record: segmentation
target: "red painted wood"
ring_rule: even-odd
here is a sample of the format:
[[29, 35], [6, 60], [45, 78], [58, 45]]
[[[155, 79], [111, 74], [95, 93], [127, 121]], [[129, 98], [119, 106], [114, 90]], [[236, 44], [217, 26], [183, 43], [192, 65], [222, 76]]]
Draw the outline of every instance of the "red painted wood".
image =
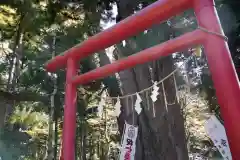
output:
[[91, 71], [79, 76], [75, 77], [72, 82], [77, 85], [78, 84], [85, 84], [97, 79], [103, 78], [110, 75], [123, 70], [131, 68], [137, 65], [146, 63], [154, 60], [159, 59], [164, 56], [170, 55], [172, 53], [177, 52], [192, 46], [195, 45], [200, 44], [202, 39], [203, 39], [203, 35], [202, 31], [198, 30], [191, 32], [181, 36], [175, 39], [170, 40], [164, 43], [150, 48], [125, 58], [117, 61], [111, 64], [109, 64]]
[[114, 26], [88, 39], [82, 43], [68, 50], [62, 55], [57, 56], [46, 64], [46, 68], [49, 72], [53, 72], [60, 68], [66, 65], [67, 59], [71, 57], [77, 61], [100, 50], [104, 49], [121, 41], [131, 36], [133, 36], [140, 32], [145, 30], [152, 26], [153, 24], [157, 24], [164, 21], [173, 16], [185, 10], [190, 8], [189, 0], [159, 0], [148, 7], [127, 18]]
[[63, 132], [63, 144], [62, 153], [64, 158], [62, 159], [67, 160], [74, 160], [75, 158], [75, 140], [76, 120], [76, 106], [77, 94], [77, 90], [76, 86], [71, 83], [72, 77], [76, 76], [77, 72], [77, 67], [76, 62], [72, 59], [68, 59], [67, 66], [67, 70], [66, 68], [67, 73], [66, 78], [65, 100], [64, 113]]

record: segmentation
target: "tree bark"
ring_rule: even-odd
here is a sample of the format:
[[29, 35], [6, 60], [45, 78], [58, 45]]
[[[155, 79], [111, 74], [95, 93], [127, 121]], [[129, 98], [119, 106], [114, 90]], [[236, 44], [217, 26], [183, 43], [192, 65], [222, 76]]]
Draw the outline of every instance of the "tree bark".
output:
[[[14, 42], [12, 57], [14, 57], [10, 59], [10, 65], [8, 78], [7, 91], [12, 92], [16, 92], [16, 87], [17, 83], [20, 73], [21, 61], [23, 54], [23, 45], [24, 27], [24, 21], [26, 17], [25, 15], [21, 15], [19, 20], [19, 24], [17, 30]], [[14, 101], [9, 101], [9, 105], [5, 106], [2, 107], [6, 107], [5, 112], [4, 119], [4, 123], [8, 121], [9, 117], [13, 112], [14, 108]], [[11, 124], [8, 128], [12, 128]]]
[[56, 104], [56, 106], [54, 108], [54, 117], [55, 127], [54, 131], [55, 129], [54, 138], [54, 142], [55, 140], [54, 145], [55, 143], [54, 150], [54, 159], [57, 160], [58, 154], [58, 145], [59, 147], [58, 140], [59, 140], [58, 135], [58, 126], [59, 122], [58, 124], [59, 116], [60, 115], [59, 112], [60, 112], [59, 109], [60, 104]]
[[[51, 76], [53, 83], [53, 92], [51, 94], [51, 101], [49, 109], [49, 113], [48, 132], [47, 149], [47, 151], [45, 159], [49, 160], [53, 160], [54, 158], [53, 142], [54, 136], [53, 123], [54, 125], [54, 116], [55, 100], [55, 96], [57, 92], [57, 76], [55, 77], [53, 73]], [[50, 52], [52, 53], [52, 57], [56, 56], [55, 55], [56, 38], [55, 34], [52, 39], [52, 44], [50, 44]]]
[[[178, 160], [184, 160], [188, 159], [185, 139], [183, 122], [180, 107], [177, 103], [171, 106], [167, 106], [168, 110], [166, 110], [161, 85], [159, 91], [160, 93], [157, 101], [153, 104], [150, 98], [151, 91], [145, 95], [140, 95], [143, 100], [142, 106], [143, 110], [141, 114], [138, 116], [134, 109], [135, 97], [131, 97], [123, 100], [121, 102], [122, 107], [120, 116], [118, 117], [119, 131], [122, 136], [125, 120], [130, 124], [133, 124], [139, 126], [139, 133], [137, 139], [137, 145], [135, 157], [136, 160], [157, 160], [161, 159]], [[107, 87], [108, 85], [110, 91], [109, 96], [115, 96], [135, 93], [152, 85], [152, 80], [159, 80], [169, 74], [169, 71], [173, 71], [173, 63], [170, 56], [170, 59], [165, 59], [160, 62], [163, 64], [153, 68], [154, 76], [151, 75], [150, 68], [150, 64], [146, 64], [137, 66], [133, 69], [126, 70], [119, 73], [121, 91], [115, 77], [113, 76], [115, 80], [115, 86], [113, 86], [109, 78], [105, 78], [103, 82]], [[154, 45], [151, 41], [156, 41], [155, 44], [168, 40], [171, 34], [169, 31], [169, 27], [165, 23], [163, 32], [159, 32], [159, 25], [154, 28], [158, 31], [156, 32], [151, 31], [153, 36], [143, 36], [142, 41], [138, 41], [135, 37], [129, 40], [126, 40], [126, 46], [117, 45], [114, 53], [119, 58], [125, 57], [137, 52], [138, 51]], [[117, 21], [121, 20], [132, 14], [135, 8], [140, 3], [137, 1], [121, 0], [117, 3], [118, 13]], [[176, 98], [175, 88], [171, 78], [164, 82], [167, 97], [169, 102], [170, 101]], [[111, 63], [109, 59], [105, 53], [100, 53], [99, 57], [101, 66]], [[155, 108], [155, 118], [153, 115], [153, 108]]]
[[86, 123], [85, 118], [82, 123], [82, 131], [81, 129], [82, 133], [81, 135], [83, 136], [81, 137], [82, 143], [82, 147], [81, 145], [82, 149], [82, 160], [87, 160], [87, 156], [86, 158], [87, 153], [86, 148], [87, 150], [86, 146], [87, 148], [86, 142], [87, 144], [87, 130]]
[[[139, 135], [137, 139], [137, 146], [135, 159], [140, 160], [157, 160], [161, 159], [178, 160], [176, 159], [183, 160], [188, 159], [185, 137], [184, 126], [184, 122], [181, 113], [180, 105], [176, 102], [175, 104], [167, 106], [166, 110], [163, 96], [162, 88], [160, 85], [158, 101], [153, 104], [150, 98], [150, 93], [146, 93], [149, 95], [140, 95], [143, 100], [142, 106], [143, 110], [139, 117], [134, 109], [135, 97], [131, 97], [121, 102], [123, 107], [119, 118], [120, 132], [122, 134], [125, 119], [128, 123], [140, 126], [139, 127]], [[153, 79], [152, 78], [149, 68], [149, 64], [142, 65], [119, 73], [120, 81], [123, 94], [128, 94], [135, 93], [152, 85], [152, 80], [158, 80], [168, 75], [173, 69], [172, 57], [168, 57], [161, 61], [158, 66], [153, 69], [154, 75]], [[125, 57], [135, 52], [140, 48], [145, 49], [141, 46], [137, 46], [139, 42], [132, 39], [126, 41], [126, 46], [124, 47], [117, 47], [117, 55], [121, 57]], [[167, 79], [164, 84], [168, 101], [171, 101], [176, 99], [175, 87], [172, 79]], [[155, 39], [157, 38], [161, 41], [168, 40], [170, 36], [169, 32], [164, 34], [161, 32], [159, 33], [154, 33]], [[119, 16], [124, 18], [132, 13], [132, 10], [127, 10], [130, 8], [122, 8], [121, 1], [119, 7], [126, 14]], [[155, 110], [156, 117], [153, 116], [153, 106]], [[160, 34], [164, 35], [162, 37], [156, 36]], [[126, 54], [126, 48], [128, 46], [127, 55]]]

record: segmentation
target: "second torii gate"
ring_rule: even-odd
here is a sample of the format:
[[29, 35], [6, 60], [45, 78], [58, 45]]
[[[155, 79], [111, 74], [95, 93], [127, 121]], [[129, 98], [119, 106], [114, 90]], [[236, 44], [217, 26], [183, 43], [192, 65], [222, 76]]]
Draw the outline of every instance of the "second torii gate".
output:
[[[108, 76], [115, 73], [147, 62], [152, 61], [182, 50], [192, 46], [202, 44], [205, 50], [214, 85], [219, 104], [221, 108], [221, 114], [224, 119], [224, 123], [230, 146], [230, 149], [234, 160], [240, 159], [240, 126], [237, 121], [240, 120], [240, 92], [239, 83], [229, 50], [214, 4], [214, 0], [159, 0], [148, 7], [127, 18], [114, 26], [92, 37], [78, 45], [68, 50], [63, 54], [55, 57], [46, 64], [47, 71], [54, 72], [58, 69], [62, 68], [66, 66], [66, 88], [64, 114], [63, 139], [63, 152], [64, 160], [74, 160], [75, 154], [75, 139], [76, 117], [76, 109], [77, 85], [83, 84], [98, 79]], [[150, 48], [115, 62], [96, 69], [82, 75], [77, 75], [78, 61], [98, 51], [113, 45], [150, 27], [154, 24], [165, 21], [169, 18], [193, 7], [198, 22], [199, 28], [194, 31], [185, 34], [181, 36]]]

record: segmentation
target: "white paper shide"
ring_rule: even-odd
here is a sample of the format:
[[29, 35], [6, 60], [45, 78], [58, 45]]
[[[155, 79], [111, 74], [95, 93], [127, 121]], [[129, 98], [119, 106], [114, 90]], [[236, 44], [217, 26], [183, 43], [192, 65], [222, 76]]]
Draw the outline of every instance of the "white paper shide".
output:
[[135, 109], [138, 114], [139, 115], [142, 111], [141, 104], [142, 100], [139, 94], [136, 94], [137, 99], [136, 100], [135, 105]]

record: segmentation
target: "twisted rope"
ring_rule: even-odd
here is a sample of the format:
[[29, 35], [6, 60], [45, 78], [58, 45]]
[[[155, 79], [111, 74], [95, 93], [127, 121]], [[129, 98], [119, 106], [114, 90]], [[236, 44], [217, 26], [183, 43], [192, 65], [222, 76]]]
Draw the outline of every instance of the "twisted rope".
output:
[[[109, 100], [118, 99], [122, 99], [131, 97], [137, 94], [140, 94], [148, 91], [152, 89], [154, 85], [151, 85], [151, 86], [140, 91], [132, 94], [128, 94], [123, 96], [113, 97], [111, 97], [109, 96], [105, 98]], [[192, 57], [191, 55], [189, 58], [188, 56], [188, 59], [184, 61], [182, 65], [177, 68], [168, 75], [161, 80], [162, 81], [157, 82], [157, 86], [158, 85], [162, 83], [167, 79], [172, 76], [174, 76], [174, 82], [175, 80], [175, 76], [174, 74], [178, 71], [179, 71], [181, 67], [185, 65]], [[210, 34], [223, 38], [226, 42], [228, 39], [229, 38], [224, 35], [223, 34], [212, 31], [209, 30], [203, 27], [199, 26], [198, 29], [209, 34]], [[96, 95], [97, 97], [102, 98], [103, 98], [103, 97]], [[173, 104], [169, 104], [167, 105], [171, 105]], [[174, 83], [176, 83], [175, 81]]]
[[211, 34], [219, 37], [225, 39], [223, 40], [228, 41], [228, 37], [220, 33], [219, 33], [212, 31], [209, 30], [203, 27], [199, 26], [198, 29], [209, 34]]
[[[134, 95], [143, 93], [144, 92], [148, 91], [153, 88], [154, 85], [151, 85], [151, 86], [142, 90], [138, 92], [136, 92], [132, 94], [128, 94], [123, 96], [115, 97], [105, 97], [108, 99], [122, 99], [134, 96]], [[161, 83], [173, 75], [178, 71], [179, 71], [181, 67], [185, 65], [191, 58], [193, 56], [189, 56], [191, 57], [187, 57], [189, 58], [182, 63], [184, 64], [182, 64], [168, 75], [158, 82], [157, 81], [157, 85], [161, 84]], [[101, 98], [104, 98], [100, 96], [98, 96]]]

